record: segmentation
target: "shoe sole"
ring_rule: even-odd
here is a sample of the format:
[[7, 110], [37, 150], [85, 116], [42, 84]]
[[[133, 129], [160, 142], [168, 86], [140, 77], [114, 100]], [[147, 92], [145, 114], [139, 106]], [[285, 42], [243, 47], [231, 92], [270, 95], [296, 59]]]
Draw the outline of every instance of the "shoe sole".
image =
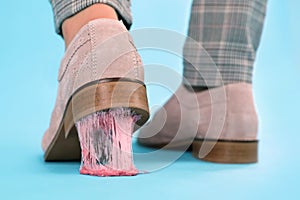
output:
[[[204, 141], [203, 139], [195, 139], [192, 145], [192, 153], [195, 158], [206, 161], [220, 163], [234, 163], [238, 164], [249, 163], [256, 163], [258, 160], [258, 140], [248, 141], [237, 141], [215, 140], [208, 140]], [[204, 144], [207, 148], [212, 147], [212, 149], [205, 155], [201, 155], [200, 151]]]
[[[196, 158], [205, 161], [219, 163], [237, 164], [250, 163], [256, 163], [258, 160], [258, 140], [248, 141], [237, 141], [215, 140], [207, 140], [199, 139], [195, 139], [191, 145], [187, 142], [183, 141], [172, 143], [171, 147], [169, 143], [154, 143], [156, 144], [144, 142], [139, 141], [140, 144], [144, 146], [157, 149], [176, 150], [188, 151], [192, 151], [192, 155]], [[205, 155], [201, 155], [200, 151], [204, 144], [208, 148], [211, 150]]]
[[129, 108], [136, 114], [140, 116], [140, 118], [133, 129], [136, 130], [144, 124], [149, 119], [149, 113], [148, 102], [146, 92], [146, 87], [142, 81], [123, 78], [111, 78], [92, 82], [78, 89], [69, 100], [63, 115], [63, 118], [55, 135], [45, 152], [44, 157], [44, 161], [77, 161], [81, 159], [81, 150], [77, 132], [75, 125], [75, 122], [88, 115], [100, 111], [104, 111], [118, 107]]

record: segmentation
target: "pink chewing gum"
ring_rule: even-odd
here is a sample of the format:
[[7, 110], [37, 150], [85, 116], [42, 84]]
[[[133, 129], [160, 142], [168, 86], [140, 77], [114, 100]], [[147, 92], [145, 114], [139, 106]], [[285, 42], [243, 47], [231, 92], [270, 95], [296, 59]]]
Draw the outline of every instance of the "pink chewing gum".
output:
[[103, 111], [94, 113], [82, 119], [76, 123], [82, 152], [82, 158], [80, 170], [80, 174], [86, 174], [96, 176], [132, 176], [138, 174], [139, 172], [135, 167], [133, 163], [132, 146], [132, 136], [134, 124], [138, 120], [138, 116], [133, 114], [130, 109], [124, 108], [119, 108], [115, 109], [111, 109], [105, 112]]

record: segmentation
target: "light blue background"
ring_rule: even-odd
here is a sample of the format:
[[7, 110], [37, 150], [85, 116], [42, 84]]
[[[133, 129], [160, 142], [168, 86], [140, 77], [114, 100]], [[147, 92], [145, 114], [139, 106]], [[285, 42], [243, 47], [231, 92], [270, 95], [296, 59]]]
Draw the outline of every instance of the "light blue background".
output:
[[[63, 41], [54, 32], [51, 8], [47, 0], [28, 0], [24, 1], [1, 1], [0, 14], [1, 29], [0, 34], [0, 89], [1, 93], [0, 106], [0, 199], [118, 199], [122, 198], [129, 199], [189, 199], [193, 197], [201, 199], [300, 199], [299, 183], [300, 175], [300, 127], [300, 91], [300, 68], [299, 64], [300, 42], [299, 12], [300, 4], [297, 0], [282, 1], [276, 0], [269, 0], [268, 10], [265, 27], [255, 66], [254, 88], [256, 101], [260, 117], [260, 163], [250, 165], [225, 165], [202, 162], [194, 159], [188, 152], [170, 166], [152, 173], [133, 177], [104, 178], [84, 176], [78, 174], [79, 163], [44, 163], [40, 142], [44, 131], [48, 125], [55, 99], [57, 84], [56, 79], [61, 57], [64, 51]], [[140, 0], [133, 0], [134, 28], [155, 27], [170, 29], [186, 35], [191, 0], [154, 0], [150, 1]], [[142, 58], [147, 62], [164, 63], [181, 73], [182, 67], [180, 59], [174, 60], [160, 57], [152, 58], [145, 51]], [[150, 92], [150, 102], [162, 104], [170, 95], [169, 93], [154, 95]], [[136, 144], [134, 149], [141, 150]]]

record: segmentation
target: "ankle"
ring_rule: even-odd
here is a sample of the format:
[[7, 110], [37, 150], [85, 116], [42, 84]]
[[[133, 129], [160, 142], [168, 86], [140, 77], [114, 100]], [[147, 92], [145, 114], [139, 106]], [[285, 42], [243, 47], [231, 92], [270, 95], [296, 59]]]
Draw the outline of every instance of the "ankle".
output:
[[111, 7], [105, 4], [94, 4], [75, 15], [69, 18], [63, 22], [62, 26], [62, 30], [65, 43], [65, 47], [67, 48], [72, 40], [81, 28], [85, 25], [90, 21], [97, 19], [103, 18], [112, 19], [118, 20], [118, 17], [116, 11]]

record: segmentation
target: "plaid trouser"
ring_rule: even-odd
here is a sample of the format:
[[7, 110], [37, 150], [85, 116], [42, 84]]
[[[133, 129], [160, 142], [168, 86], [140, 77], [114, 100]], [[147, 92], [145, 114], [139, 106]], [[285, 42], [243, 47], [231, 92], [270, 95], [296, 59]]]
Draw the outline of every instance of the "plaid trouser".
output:
[[[192, 86], [204, 86], [213, 87], [236, 82], [244, 82], [251, 83], [252, 79], [253, 67], [257, 49], [260, 41], [266, 9], [267, 0], [194, 0], [192, 7], [188, 35], [189, 36], [185, 43], [184, 50], [184, 76]], [[129, 29], [132, 22], [132, 18], [130, 8], [131, 4], [131, 0], [50, 0], [53, 8], [55, 20], [56, 32], [61, 35], [61, 26], [64, 20], [93, 4], [98, 3], [104, 3], [110, 5], [115, 9], [125, 25]]]
[[195, 0], [193, 1], [188, 34], [189, 37], [186, 41], [184, 49], [184, 77], [194, 86], [204, 86], [213, 87], [238, 82], [243, 82], [252, 83], [252, 77], [253, 67], [257, 49], [259, 45], [265, 15], [267, 0]]

